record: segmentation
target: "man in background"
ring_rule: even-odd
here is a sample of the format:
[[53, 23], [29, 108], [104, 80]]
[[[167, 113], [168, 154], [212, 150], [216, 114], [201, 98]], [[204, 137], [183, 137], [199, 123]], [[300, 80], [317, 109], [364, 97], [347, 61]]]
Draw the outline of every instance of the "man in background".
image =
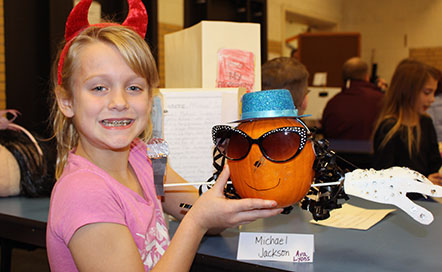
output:
[[307, 105], [307, 92], [308, 78], [309, 74], [305, 66], [296, 59], [289, 57], [279, 57], [268, 61], [262, 65], [262, 70], [261, 74], [262, 78], [262, 90], [277, 89], [288, 89], [291, 94], [299, 115], [303, 114]]
[[384, 95], [380, 88], [369, 82], [368, 64], [357, 57], [355, 57], [346, 61], [343, 66], [342, 73], [344, 85], [341, 92], [329, 100], [323, 112], [322, 121], [322, 130], [325, 138], [330, 139], [370, 140], [373, 132], [374, 126], [382, 105], [382, 100]]

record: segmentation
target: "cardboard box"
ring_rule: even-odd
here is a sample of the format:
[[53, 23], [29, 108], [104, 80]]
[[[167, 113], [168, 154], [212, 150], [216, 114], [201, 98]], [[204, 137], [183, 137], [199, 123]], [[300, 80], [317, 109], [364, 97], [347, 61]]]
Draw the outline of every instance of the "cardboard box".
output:
[[228, 87], [246, 87], [248, 91], [261, 89], [261, 66], [260, 25], [255, 23], [245, 23], [210, 21], [203, 21], [186, 29], [165, 35], [165, 88], [205, 88]]

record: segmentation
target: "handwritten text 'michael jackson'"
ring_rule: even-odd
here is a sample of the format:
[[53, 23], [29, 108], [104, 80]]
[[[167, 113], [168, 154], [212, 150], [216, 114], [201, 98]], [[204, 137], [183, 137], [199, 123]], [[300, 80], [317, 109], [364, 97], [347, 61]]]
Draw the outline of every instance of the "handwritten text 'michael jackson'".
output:
[[288, 236], [279, 237], [275, 237], [271, 236], [267, 237], [259, 236], [260, 237], [255, 237], [255, 244], [258, 244], [263, 246], [261, 251], [262, 252], [258, 253], [258, 257], [263, 258], [268, 258], [281, 257], [290, 256], [290, 252], [289, 250], [270, 247], [273, 246], [282, 246], [287, 245], [288, 241]]

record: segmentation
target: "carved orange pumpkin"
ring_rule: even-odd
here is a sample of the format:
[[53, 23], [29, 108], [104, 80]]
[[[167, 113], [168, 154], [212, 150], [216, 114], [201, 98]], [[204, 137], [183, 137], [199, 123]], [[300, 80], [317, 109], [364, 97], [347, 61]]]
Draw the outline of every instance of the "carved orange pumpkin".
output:
[[[264, 157], [258, 145], [253, 144], [249, 153], [244, 159], [236, 161], [228, 160], [233, 185], [239, 195], [243, 198], [257, 198], [268, 199], [277, 201], [279, 207], [285, 207], [293, 204], [299, 201], [305, 196], [309, 189], [314, 176], [313, 165], [315, 156], [311, 142], [308, 140], [303, 150], [293, 159], [286, 162], [272, 162]], [[236, 127], [243, 131], [251, 137], [255, 139], [267, 132], [277, 128], [292, 126], [303, 127], [295, 118], [267, 118], [241, 123]]]

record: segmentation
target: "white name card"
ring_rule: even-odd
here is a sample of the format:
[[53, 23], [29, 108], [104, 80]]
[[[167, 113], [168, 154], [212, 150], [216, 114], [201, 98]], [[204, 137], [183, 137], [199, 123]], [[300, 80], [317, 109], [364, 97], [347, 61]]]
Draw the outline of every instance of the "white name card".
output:
[[311, 234], [302, 234], [268, 233], [246, 232], [240, 232], [237, 259], [240, 260], [265, 260], [291, 262], [313, 262], [314, 246], [314, 236]]

